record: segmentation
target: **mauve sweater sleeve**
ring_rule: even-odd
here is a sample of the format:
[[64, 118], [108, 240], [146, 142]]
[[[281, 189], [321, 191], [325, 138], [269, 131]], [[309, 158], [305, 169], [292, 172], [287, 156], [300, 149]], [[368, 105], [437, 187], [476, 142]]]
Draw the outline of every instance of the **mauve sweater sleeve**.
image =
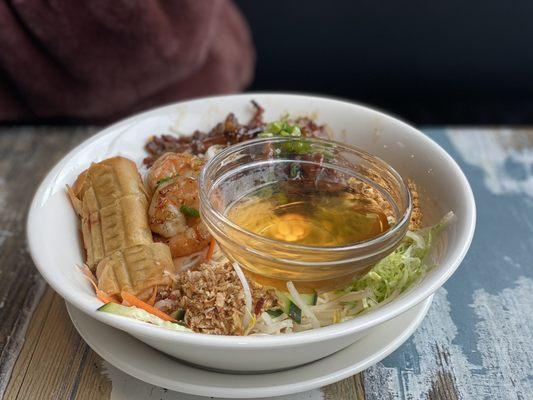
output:
[[0, 3], [0, 122], [37, 118], [70, 117], [85, 120], [100, 120], [113, 118], [162, 103], [184, 98], [212, 94], [229, 93], [241, 90], [251, 81], [253, 70], [254, 54], [248, 27], [239, 11], [229, 0], [77, 0], [8, 0]]

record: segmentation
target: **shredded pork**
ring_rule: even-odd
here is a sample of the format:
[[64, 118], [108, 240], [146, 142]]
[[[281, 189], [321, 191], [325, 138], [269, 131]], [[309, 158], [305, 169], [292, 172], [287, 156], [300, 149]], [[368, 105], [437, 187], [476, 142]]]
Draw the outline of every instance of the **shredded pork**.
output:
[[[255, 138], [263, 129], [265, 125], [263, 118], [264, 109], [256, 102], [252, 100], [252, 105], [255, 111], [250, 120], [245, 124], [240, 123], [233, 113], [228, 114], [225, 120], [219, 123], [208, 132], [196, 131], [190, 136], [182, 136], [166, 135], [154, 136], [146, 143], [145, 148], [150, 155], [143, 160], [145, 165], [149, 167], [163, 154], [168, 152], [200, 154], [204, 154], [211, 146], [218, 145], [226, 146]], [[317, 129], [316, 125], [309, 125], [313, 128]]]

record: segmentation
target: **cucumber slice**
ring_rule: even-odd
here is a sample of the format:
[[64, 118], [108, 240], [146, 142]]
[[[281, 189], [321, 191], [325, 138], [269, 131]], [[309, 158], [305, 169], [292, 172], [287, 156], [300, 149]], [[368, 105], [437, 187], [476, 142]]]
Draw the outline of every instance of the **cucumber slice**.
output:
[[293, 319], [296, 323], [301, 324], [301, 309], [295, 304], [291, 302], [290, 304], [289, 313], [288, 312], [289, 317]]
[[[300, 308], [296, 305], [289, 294], [276, 290], [276, 294], [278, 298], [278, 302], [280, 306], [280, 309], [297, 323], [301, 323], [302, 312]], [[315, 294], [302, 294], [300, 295], [303, 301], [310, 305], [315, 305], [317, 300], [317, 296], [315, 292]]]
[[[290, 294], [276, 290], [276, 293], [280, 307], [280, 309], [297, 323], [300, 324], [301, 322], [302, 312], [300, 308], [295, 304]], [[316, 305], [317, 301], [317, 293], [311, 294], [300, 294], [300, 296], [305, 303], [309, 305]]]
[[285, 314], [289, 315], [290, 306], [292, 302], [290, 298], [285, 294], [283, 292], [277, 291], [276, 292], [276, 293], [280, 307], [280, 308]]
[[130, 307], [128, 307], [111, 302], [109, 302], [98, 308], [97, 311], [105, 312], [117, 315], [126, 316], [130, 316], [132, 311], [131, 312]]
[[104, 312], [120, 316], [126, 317], [153, 324], [159, 326], [178, 331], [192, 332], [192, 330], [181, 325], [176, 323], [165, 321], [160, 318], [141, 309], [133, 306], [129, 307], [125, 306], [111, 302], [104, 305], [96, 310], [100, 312]]
[[[300, 296], [305, 303], [309, 305], [316, 305], [318, 297], [316, 293], [309, 294], [303, 293], [304, 294], [300, 294]], [[294, 303], [294, 301], [289, 293], [283, 292], [276, 290], [276, 294], [281, 305], [282, 304], [283, 305], [287, 300]], [[287, 307], [288, 309], [288, 304]]]
[[303, 293], [305, 294], [300, 294], [300, 296], [305, 303], [309, 305], [316, 305], [317, 301], [317, 297], [318, 297], [316, 293], [311, 294], [307, 294]]

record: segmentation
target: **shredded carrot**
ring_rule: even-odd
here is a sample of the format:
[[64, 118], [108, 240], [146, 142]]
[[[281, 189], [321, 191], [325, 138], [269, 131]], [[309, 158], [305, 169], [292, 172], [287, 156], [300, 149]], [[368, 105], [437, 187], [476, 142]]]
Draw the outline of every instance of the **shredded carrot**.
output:
[[169, 315], [139, 299], [135, 296], [129, 293], [122, 291], [121, 294], [122, 298], [126, 301], [131, 305], [142, 309], [166, 321], [177, 322], [174, 318], [170, 317]]
[[97, 288], [96, 293], [97, 298], [106, 304], [110, 302], [118, 302], [111, 296], [107, 295], [104, 291], [98, 289]]
[[151, 305], [152, 307], [155, 303], [157, 291], [157, 284], [154, 288], [153, 292], [150, 298], [147, 302], [147, 304]]
[[206, 262], [210, 261], [211, 257], [212, 258], [214, 251], [216, 242], [213, 238], [210, 243], [205, 257], [204, 260]]

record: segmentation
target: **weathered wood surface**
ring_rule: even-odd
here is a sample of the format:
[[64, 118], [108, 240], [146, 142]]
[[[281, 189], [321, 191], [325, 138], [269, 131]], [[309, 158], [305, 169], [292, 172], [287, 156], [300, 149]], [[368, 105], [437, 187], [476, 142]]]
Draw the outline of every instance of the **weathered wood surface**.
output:
[[9, 379], [13, 364], [23, 345], [25, 330], [35, 308], [45, 288], [45, 283], [35, 268], [26, 248], [25, 227], [27, 211], [34, 191], [48, 170], [72, 147], [94, 131], [90, 129], [49, 129], [16, 128], [12, 129], [1, 129], [0, 138], [0, 393], [2, 393]]
[[[413, 336], [395, 353], [363, 373], [322, 389], [283, 398], [294, 399], [527, 399], [533, 397], [533, 340], [533, 256], [533, 131], [458, 130], [446, 131], [427, 131], [460, 162], [474, 189], [478, 207], [478, 227], [472, 248], [461, 268], [437, 295], [425, 321]], [[24, 223], [29, 203], [38, 183], [53, 164], [73, 146], [94, 132], [93, 128], [19, 128], [0, 128], [0, 396], [9, 399], [125, 399], [199, 399], [143, 383], [120, 372], [97, 356], [81, 339], [70, 322], [62, 299], [46, 286], [35, 269], [26, 248]]]

